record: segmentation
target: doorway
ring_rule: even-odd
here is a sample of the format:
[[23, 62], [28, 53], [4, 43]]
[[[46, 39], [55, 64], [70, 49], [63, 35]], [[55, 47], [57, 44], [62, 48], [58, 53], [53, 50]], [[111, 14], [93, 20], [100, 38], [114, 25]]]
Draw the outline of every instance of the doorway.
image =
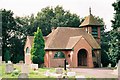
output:
[[77, 54], [78, 60], [78, 66], [87, 66], [87, 51], [84, 49], [80, 49], [78, 52], [78, 56]]

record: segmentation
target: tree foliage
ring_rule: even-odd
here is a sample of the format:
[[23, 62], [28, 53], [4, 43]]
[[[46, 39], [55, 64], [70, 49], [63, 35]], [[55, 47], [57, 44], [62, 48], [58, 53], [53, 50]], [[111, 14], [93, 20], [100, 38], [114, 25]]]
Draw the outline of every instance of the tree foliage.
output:
[[45, 44], [42, 33], [41, 28], [40, 30], [38, 26], [37, 32], [35, 32], [34, 37], [34, 41], [31, 51], [31, 57], [32, 55], [31, 59], [32, 57], [32, 62], [36, 64], [40, 64], [44, 63], [44, 61], [45, 49], [44, 51]]
[[[23, 50], [21, 48], [24, 46], [22, 45], [21, 44], [21, 37], [20, 39], [21, 32], [19, 30], [19, 26], [18, 26], [16, 21], [14, 17], [13, 16], [13, 12], [9, 10], [8, 11], [4, 9], [1, 9], [0, 11], [2, 14], [2, 42], [3, 40], [2, 47], [2, 52], [3, 60], [7, 60], [6, 54], [8, 56], [9, 55], [12, 61], [14, 58], [15, 60], [13, 62], [16, 61], [16, 60], [17, 59], [19, 62], [19, 58], [18, 57], [20, 57], [20, 61], [22, 58], [23, 60]], [[17, 58], [15, 59], [13, 56], [15, 56], [16, 55], [22, 55], [20, 56], [17, 57]]]
[[80, 21], [79, 16], [75, 15], [77, 14], [72, 14], [68, 11], [65, 11], [62, 7], [58, 6], [54, 8], [47, 7], [42, 9], [40, 13], [39, 11], [36, 17], [35, 24], [36, 25], [38, 25], [34, 27], [38, 28], [36, 27], [39, 26], [40, 26], [40, 28], [42, 31], [44, 36], [48, 35], [51, 31], [51, 28], [54, 27], [79, 27]]
[[120, 49], [119, 51], [120, 47], [120, 29], [119, 31], [120, 27], [120, 1], [118, 0], [117, 1], [112, 4], [112, 5], [114, 8], [115, 13], [114, 14], [114, 19], [112, 21], [112, 26], [113, 30], [111, 30], [110, 35], [111, 39], [110, 39], [109, 44], [110, 48], [109, 46], [109, 52], [108, 53], [110, 61], [113, 67], [115, 66], [118, 61], [119, 59], [120, 61]]

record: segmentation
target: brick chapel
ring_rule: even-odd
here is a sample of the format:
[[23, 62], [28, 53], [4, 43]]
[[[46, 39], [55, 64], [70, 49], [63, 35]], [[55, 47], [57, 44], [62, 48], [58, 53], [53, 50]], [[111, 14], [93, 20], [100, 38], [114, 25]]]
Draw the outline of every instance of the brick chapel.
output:
[[[45, 41], [45, 50], [44, 63], [46, 67], [63, 67], [64, 65], [64, 60], [66, 59], [68, 65], [69, 63], [70, 67], [85, 67], [92, 68], [98, 66], [96, 67], [100, 67], [101, 63], [101, 56], [100, 49], [101, 51], [100, 42], [100, 28], [102, 25], [101, 23], [97, 21], [93, 15], [91, 14], [91, 10], [90, 13], [85, 19], [83, 22], [82, 24], [81, 22], [80, 28], [62, 27], [57, 27], [57, 28], [52, 30], [52, 31], [49, 35], [44, 37]], [[27, 64], [31, 64], [31, 58], [30, 51], [33, 43], [34, 37], [32, 36], [27, 36], [25, 47], [24, 46], [25, 62]]]

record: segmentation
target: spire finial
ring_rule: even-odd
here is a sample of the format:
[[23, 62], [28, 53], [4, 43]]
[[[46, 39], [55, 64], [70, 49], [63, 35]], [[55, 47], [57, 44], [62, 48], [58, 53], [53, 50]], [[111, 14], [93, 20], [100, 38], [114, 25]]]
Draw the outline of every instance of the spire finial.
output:
[[91, 7], [89, 7], [89, 12], [91, 16]]

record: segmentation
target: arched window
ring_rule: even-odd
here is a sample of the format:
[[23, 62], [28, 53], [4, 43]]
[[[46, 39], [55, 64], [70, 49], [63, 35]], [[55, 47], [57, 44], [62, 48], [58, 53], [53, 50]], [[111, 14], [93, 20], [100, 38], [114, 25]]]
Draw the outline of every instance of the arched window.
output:
[[30, 50], [28, 46], [26, 49], [26, 52], [27, 54], [30, 53]]
[[63, 52], [59, 51], [55, 53], [54, 58], [65, 58], [65, 56]]

